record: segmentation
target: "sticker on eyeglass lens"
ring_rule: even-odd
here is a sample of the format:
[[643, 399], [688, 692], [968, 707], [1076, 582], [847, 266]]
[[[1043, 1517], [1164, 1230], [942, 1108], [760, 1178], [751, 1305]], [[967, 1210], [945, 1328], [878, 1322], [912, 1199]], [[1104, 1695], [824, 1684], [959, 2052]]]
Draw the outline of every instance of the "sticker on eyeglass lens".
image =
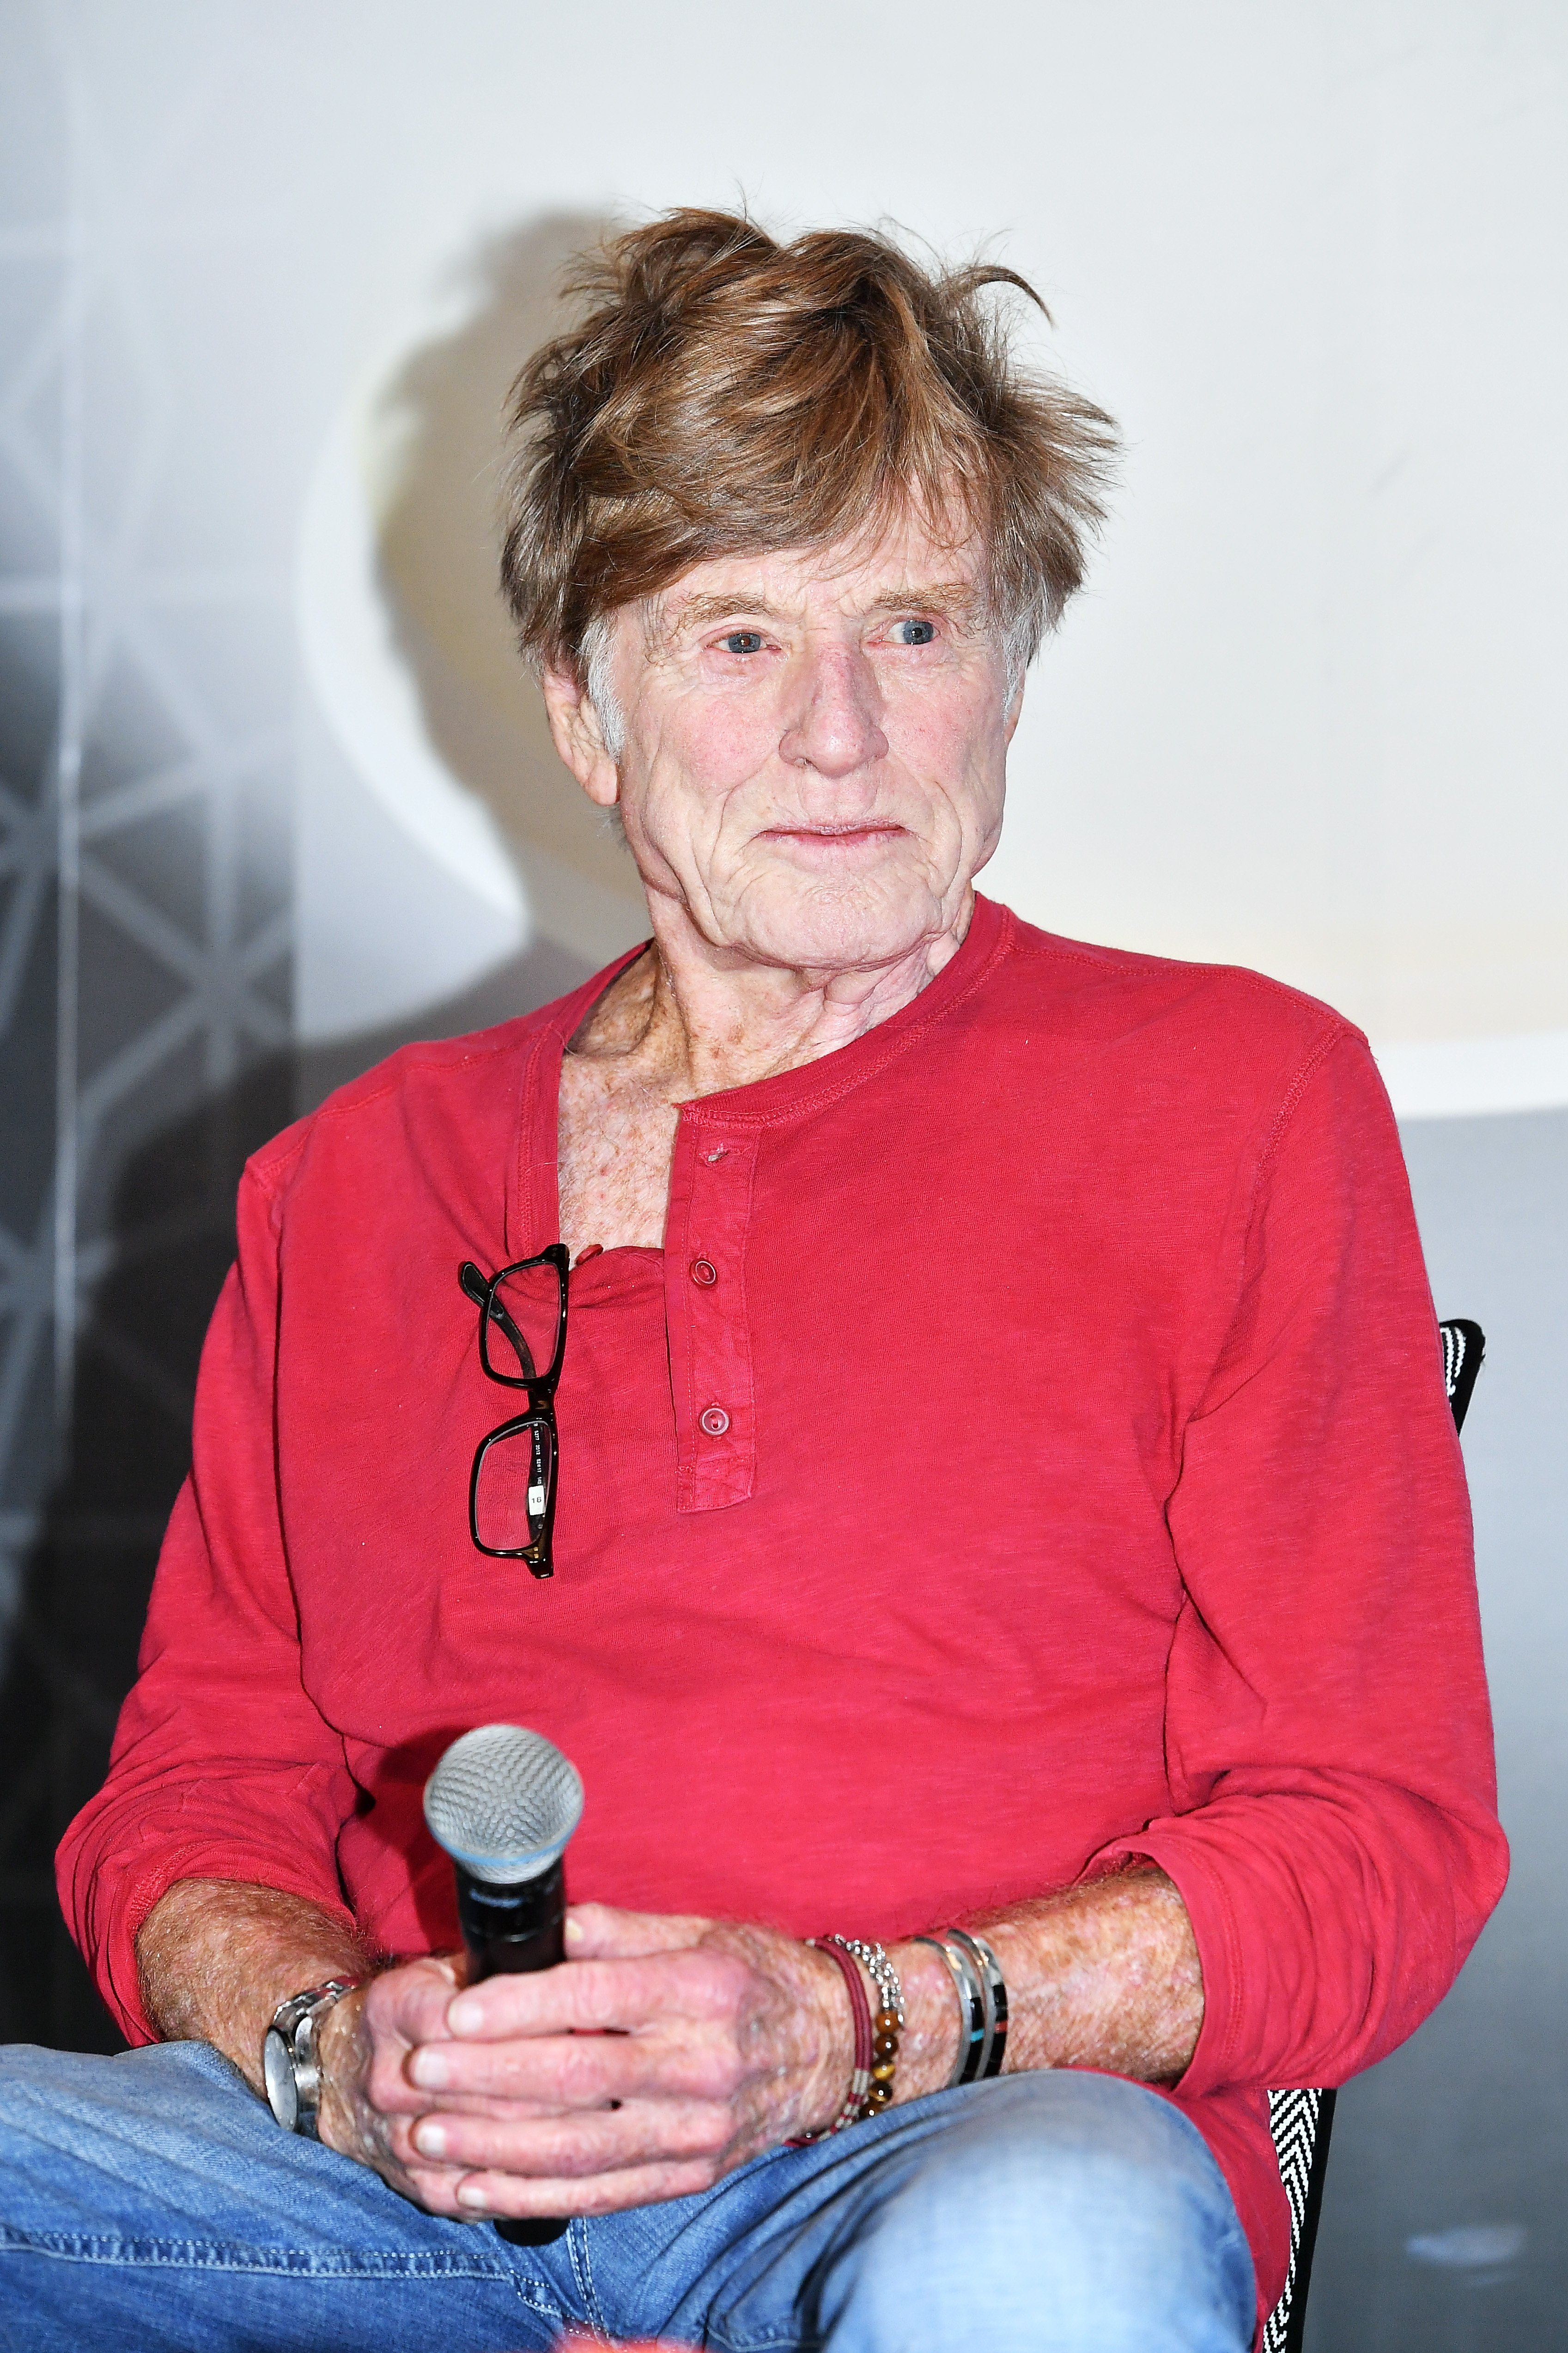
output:
[[528, 1490], [527, 1507], [530, 1515], [536, 1517], [541, 1516], [544, 1510], [546, 1498], [544, 1485], [531, 1485]]

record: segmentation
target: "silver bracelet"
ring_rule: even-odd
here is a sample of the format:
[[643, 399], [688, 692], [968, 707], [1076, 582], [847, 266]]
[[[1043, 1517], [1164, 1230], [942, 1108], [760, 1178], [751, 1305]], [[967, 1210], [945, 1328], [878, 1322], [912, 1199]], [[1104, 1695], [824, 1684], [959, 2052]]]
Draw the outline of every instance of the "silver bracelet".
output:
[[907, 2023], [903, 1994], [898, 1973], [879, 1942], [844, 1937], [842, 1944], [862, 1963], [882, 1999], [882, 2007], [895, 2013], [900, 2032]]
[[945, 1966], [958, 1999], [960, 2017], [958, 2050], [945, 2089], [954, 2088], [976, 2080], [985, 2053], [985, 2008], [983, 1983], [968, 1956], [960, 1947], [949, 1945], [937, 1936], [923, 1935], [910, 1940], [926, 1945], [938, 1953]]
[[986, 2044], [976, 2079], [992, 2079], [1001, 2073], [1008, 2031], [1009, 2006], [1005, 1977], [995, 1953], [984, 1938], [958, 1928], [949, 1928], [940, 1932], [943, 1941], [952, 1940], [970, 1956], [979, 1973], [984, 1988]]

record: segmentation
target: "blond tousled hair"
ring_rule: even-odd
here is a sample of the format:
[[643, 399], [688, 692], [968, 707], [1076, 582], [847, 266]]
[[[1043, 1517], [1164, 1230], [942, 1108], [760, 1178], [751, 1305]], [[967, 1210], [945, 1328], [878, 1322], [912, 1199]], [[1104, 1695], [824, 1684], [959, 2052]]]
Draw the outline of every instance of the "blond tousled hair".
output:
[[616, 608], [658, 593], [695, 565], [718, 555], [798, 548], [857, 538], [914, 506], [931, 528], [979, 533], [991, 614], [1019, 672], [1083, 578], [1087, 543], [1100, 524], [1116, 429], [1103, 411], [1067, 386], [1019, 365], [993, 290], [1012, 289], [1038, 302], [1027, 281], [996, 264], [925, 268], [887, 237], [862, 230], [812, 231], [784, 246], [741, 216], [682, 208], [616, 237], [577, 262], [565, 287], [582, 306], [578, 324], [532, 354], [511, 392], [501, 581], [528, 658], [586, 674], [596, 623]]

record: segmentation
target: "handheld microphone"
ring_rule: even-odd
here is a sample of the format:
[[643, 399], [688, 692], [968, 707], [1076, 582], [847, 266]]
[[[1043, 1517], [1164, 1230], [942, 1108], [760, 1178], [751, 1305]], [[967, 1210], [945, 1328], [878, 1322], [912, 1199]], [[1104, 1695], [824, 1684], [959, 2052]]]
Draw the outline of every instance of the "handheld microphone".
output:
[[[565, 1903], [563, 1852], [581, 1818], [584, 1796], [580, 1777], [566, 1757], [538, 1733], [498, 1723], [466, 1733], [446, 1750], [425, 1788], [424, 1810], [429, 1831], [455, 1863], [458, 1915], [472, 1983], [496, 1974], [532, 1972], [552, 1967], [564, 1958], [563, 1931]], [[536, 2245], [557, 2240], [568, 2227], [566, 2220], [539, 2218], [496, 2222], [498, 2233], [512, 2243]]]

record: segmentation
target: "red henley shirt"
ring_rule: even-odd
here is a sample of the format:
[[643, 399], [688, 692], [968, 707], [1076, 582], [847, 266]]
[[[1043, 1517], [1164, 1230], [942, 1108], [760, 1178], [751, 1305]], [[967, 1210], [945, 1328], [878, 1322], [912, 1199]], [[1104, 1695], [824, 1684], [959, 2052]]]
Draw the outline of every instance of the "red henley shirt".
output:
[[915, 1002], [850, 1046], [793, 1072], [681, 1108], [664, 1248], [608, 1250], [572, 1274], [553, 1582], [473, 1549], [465, 1511], [475, 1444], [510, 1409], [480, 1368], [461, 1260], [492, 1270], [557, 1238], [557, 1084], [563, 1047], [607, 979], [485, 1035], [405, 1050], [258, 1155], [240, 1191], [238, 1253], [203, 1356], [191, 1476], [175, 1507], [108, 1781], [62, 1843], [61, 1897], [106, 1999], [132, 2040], [148, 2040], [132, 1955], [139, 1923], [174, 1879], [206, 1874], [289, 1889], [353, 1918], [377, 1946], [409, 1954], [457, 1943], [450, 1870], [422, 1826], [421, 1783], [452, 1736], [494, 1718], [541, 1729], [582, 1768], [588, 1806], [568, 1864], [576, 1897], [892, 1938], [1068, 1883], [1132, 1853], [1155, 1858], [1179, 1886], [1195, 1926], [1207, 2006], [1197, 2053], [1175, 2094], [1224, 2168], [1256, 2256], [1262, 2313], [1281, 2286], [1289, 2240], [1263, 2087], [1335, 2084], [1405, 2038], [1448, 1988], [1503, 1883], [1465, 1487], [1395, 1126], [1363, 1039], [1332, 1011], [1253, 974], [1124, 955], [1047, 936], [983, 899], [963, 948]]

